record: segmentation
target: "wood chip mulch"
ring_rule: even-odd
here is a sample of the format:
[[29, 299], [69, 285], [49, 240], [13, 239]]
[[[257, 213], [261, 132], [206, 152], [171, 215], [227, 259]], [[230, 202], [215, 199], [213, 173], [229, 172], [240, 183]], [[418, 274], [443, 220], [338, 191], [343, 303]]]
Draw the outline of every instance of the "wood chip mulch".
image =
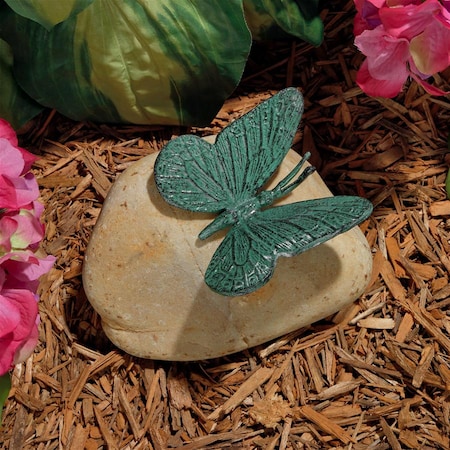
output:
[[[447, 140], [450, 120], [450, 98], [431, 97], [411, 82], [396, 99], [368, 98], [353, 81], [362, 58], [352, 46], [353, 1], [330, 2], [324, 13], [326, 41], [317, 49], [299, 41], [256, 44], [241, 85], [208, 128], [190, 130], [165, 127], [123, 126], [73, 122], [47, 111], [22, 137], [22, 144], [41, 156], [34, 169], [41, 188], [47, 231], [45, 251], [58, 257], [57, 264], [40, 285], [40, 343], [32, 356], [13, 371], [13, 386], [5, 408], [3, 425], [0, 431], [0, 449], [46, 449], [227, 449], [450, 449], [450, 205], [444, 184], [449, 165]], [[277, 90], [288, 85], [300, 86], [305, 96], [305, 112], [295, 144], [297, 152], [312, 151], [312, 161], [335, 194], [357, 194], [371, 199], [375, 208], [372, 217], [361, 226], [373, 251], [374, 266], [371, 283], [362, 297], [340, 313], [261, 346], [220, 359], [187, 363], [172, 363], [133, 358], [113, 346], [102, 332], [100, 317], [93, 310], [83, 293], [81, 275], [84, 252], [104, 199], [117, 176], [139, 158], [159, 150], [172, 136], [190, 131], [200, 134], [215, 132]], [[434, 83], [449, 90], [450, 72], [435, 77]]]

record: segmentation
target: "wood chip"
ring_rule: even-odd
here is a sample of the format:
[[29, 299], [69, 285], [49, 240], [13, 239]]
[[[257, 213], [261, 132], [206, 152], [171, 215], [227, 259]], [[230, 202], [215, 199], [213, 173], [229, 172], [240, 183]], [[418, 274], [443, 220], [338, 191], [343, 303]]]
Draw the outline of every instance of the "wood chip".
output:
[[430, 367], [430, 366], [435, 354], [433, 345], [429, 345], [424, 347], [422, 351], [421, 357], [414, 373], [412, 381], [413, 386], [418, 388], [422, 385], [424, 378]]
[[401, 321], [396, 334], [395, 339], [397, 342], [401, 342], [401, 343], [405, 342], [405, 341], [407, 337], [410, 333], [414, 324], [414, 320], [412, 315], [406, 312]]
[[432, 203], [429, 207], [430, 214], [433, 216], [449, 216], [450, 214], [450, 200], [446, 200], [444, 201], [439, 201]]
[[389, 318], [380, 318], [373, 317], [364, 319], [358, 321], [358, 326], [366, 328], [382, 330], [389, 330], [394, 328], [395, 326], [395, 322], [393, 319]]
[[273, 369], [261, 367], [251, 375], [227, 401], [208, 416], [208, 420], [216, 420], [224, 415], [228, 414], [242, 402], [249, 395], [268, 380], [273, 373]]
[[345, 444], [347, 444], [351, 442], [355, 442], [353, 438], [343, 429], [325, 416], [317, 412], [309, 406], [305, 405], [299, 408], [299, 412], [305, 419], [312, 421], [316, 425], [323, 431], [330, 434], [338, 439]]
[[401, 147], [397, 145], [392, 147], [386, 151], [381, 152], [376, 154], [372, 157], [366, 160], [363, 165], [362, 168], [367, 171], [384, 169], [388, 167], [397, 161], [400, 160], [403, 155], [403, 151]]

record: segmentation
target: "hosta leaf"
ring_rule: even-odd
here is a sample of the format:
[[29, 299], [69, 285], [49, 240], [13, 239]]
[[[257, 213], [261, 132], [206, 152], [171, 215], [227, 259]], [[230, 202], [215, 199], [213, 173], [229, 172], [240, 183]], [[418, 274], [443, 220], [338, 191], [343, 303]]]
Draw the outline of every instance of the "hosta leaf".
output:
[[4, 4], [0, 7], [0, 37], [8, 42], [14, 52], [14, 74], [21, 87], [40, 104], [50, 107], [75, 120], [93, 120], [105, 122], [118, 122], [199, 125], [207, 125], [240, 80], [251, 45], [251, 37], [244, 19], [242, 0], [181, 1], [177, 0], [94, 0], [77, 15], [72, 15], [48, 31], [36, 22], [16, 14]]
[[24, 17], [35, 21], [49, 30], [55, 25], [78, 13], [90, 4], [91, 4], [93, 0], [23, 0], [5, 0], [8, 5], [18, 14]]
[[7, 43], [0, 39], [0, 88], [1, 92], [0, 103], [0, 117], [10, 122], [12, 126], [16, 129], [39, 113], [44, 108], [37, 103], [22, 90], [15, 79], [12, 72], [13, 57], [11, 49]]
[[318, 14], [318, 0], [244, 0], [244, 7], [248, 25], [252, 33], [253, 39], [271, 39], [293, 35], [313, 44], [317, 46], [321, 44], [323, 37], [323, 24]]

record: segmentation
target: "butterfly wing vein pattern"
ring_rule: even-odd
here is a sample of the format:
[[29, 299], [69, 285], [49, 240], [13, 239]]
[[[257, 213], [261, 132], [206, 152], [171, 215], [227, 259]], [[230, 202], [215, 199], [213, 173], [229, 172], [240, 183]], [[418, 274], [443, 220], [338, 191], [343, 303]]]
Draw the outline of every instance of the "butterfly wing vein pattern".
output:
[[[228, 225], [232, 227], [215, 252], [205, 274], [205, 281], [211, 289], [223, 295], [234, 296], [247, 294], [260, 288], [272, 277], [277, 258], [281, 256], [292, 256], [316, 246], [353, 227], [368, 217], [372, 210], [371, 202], [358, 197], [332, 197], [295, 203], [264, 209], [275, 198], [279, 198], [277, 188], [263, 193], [259, 192], [280, 165], [290, 148], [303, 111], [303, 98], [296, 88], [288, 88], [281, 91], [229, 125], [218, 135], [215, 144], [210, 144], [197, 136], [189, 135], [180, 136], [167, 144], [157, 158], [154, 171], [156, 185], [163, 198], [172, 205], [191, 211], [221, 213], [198, 235], [202, 240]], [[294, 189], [306, 176], [289, 185], [299, 170], [294, 169], [280, 184], [282, 195]]]
[[[202, 212], [217, 212], [234, 207], [239, 203], [252, 198], [274, 173], [284, 158], [290, 147], [303, 111], [303, 100], [297, 89], [291, 88], [284, 90], [262, 103], [252, 110], [226, 127], [217, 137], [215, 144], [211, 144], [194, 135], [183, 135], [169, 142], [161, 152], [155, 164], [155, 180], [159, 191], [168, 203], [188, 210]], [[265, 123], [271, 126], [261, 126]]]
[[272, 277], [278, 256], [293, 256], [312, 248], [354, 227], [368, 216], [371, 210], [369, 202], [363, 198], [340, 196], [304, 201], [271, 208], [256, 213], [244, 223], [236, 224], [222, 242], [213, 257], [205, 275], [205, 281], [213, 289], [225, 295], [234, 296], [249, 293], [263, 286]]
[[203, 212], [217, 212], [226, 208], [233, 203], [232, 194], [226, 183], [224, 171], [220, 168], [220, 158], [215, 157], [210, 150], [211, 145], [196, 136], [186, 135], [169, 142], [164, 149], [164, 154], [161, 152], [155, 165], [155, 180], [159, 191], [168, 203], [187, 210]]
[[216, 251], [212, 258], [205, 275], [205, 281], [210, 288], [223, 295], [233, 296], [246, 294], [265, 284], [271, 277], [273, 273], [274, 267], [271, 260], [267, 256], [272, 250], [265, 241], [260, 241], [250, 234], [248, 228], [244, 227], [234, 226], [226, 236]]

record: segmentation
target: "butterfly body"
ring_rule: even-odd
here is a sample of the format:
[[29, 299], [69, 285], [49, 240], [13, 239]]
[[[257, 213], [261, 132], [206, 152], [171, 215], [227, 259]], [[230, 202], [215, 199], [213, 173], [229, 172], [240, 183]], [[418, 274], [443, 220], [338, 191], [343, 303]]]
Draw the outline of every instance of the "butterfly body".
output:
[[192, 211], [220, 213], [199, 235], [199, 239], [206, 239], [223, 228], [230, 228], [224, 239], [215, 252], [205, 274], [205, 282], [213, 290], [223, 295], [232, 296], [248, 294], [263, 286], [272, 277], [278, 256], [292, 256], [316, 246], [353, 227], [369, 216], [372, 210], [371, 202], [358, 197], [339, 196], [299, 202], [277, 206], [270, 206], [278, 199], [287, 195], [315, 170], [309, 166], [302, 170], [309, 155], [305, 155], [292, 171], [271, 190], [261, 190], [275, 172], [289, 150], [303, 110], [303, 101], [299, 92], [291, 87], [280, 92], [228, 126], [217, 136], [216, 143], [212, 145], [195, 136], [188, 135], [177, 138], [169, 142], [159, 155], [155, 164], [155, 179], [158, 190], [167, 202], [175, 206]]
[[280, 181], [274, 189], [270, 190], [264, 190], [258, 193], [254, 192], [244, 200], [240, 202], [234, 202], [233, 207], [224, 211], [210, 224], [198, 234], [200, 239], [204, 240], [216, 232], [231, 225], [244, 223], [251, 216], [259, 211], [263, 208], [271, 205], [276, 200], [286, 195], [290, 192], [316, 169], [312, 167], [308, 167], [296, 181], [290, 185], [288, 184], [299, 172], [310, 155], [308, 152], [288, 175], [284, 179]]

